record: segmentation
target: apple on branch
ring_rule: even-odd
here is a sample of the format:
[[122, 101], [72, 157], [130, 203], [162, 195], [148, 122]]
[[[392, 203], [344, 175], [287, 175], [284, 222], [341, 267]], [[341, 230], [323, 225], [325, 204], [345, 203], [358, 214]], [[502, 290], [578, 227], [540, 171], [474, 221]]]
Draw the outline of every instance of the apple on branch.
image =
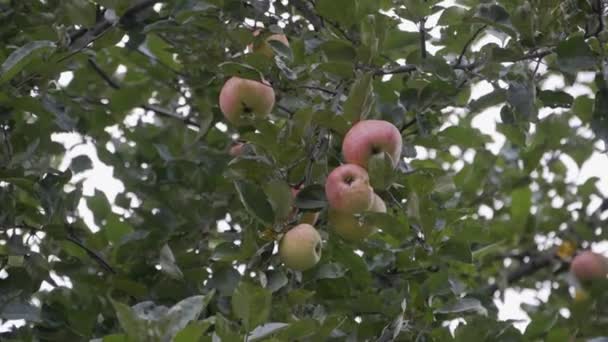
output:
[[292, 228], [284, 235], [279, 244], [279, 255], [281, 260], [285, 266], [294, 270], [303, 271], [312, 268], [318, 263], [321, 257], [322, 245], [322, 240], [320, 235], [312, 225], [303, 223]]
[[258, 117], [264, 117], [272, 111], [275, 101], [275, 94], [273, 88], [265, 81], [261, 82], [233, 76], [225, 83], [220, 92], [219, 101], [220, 108], [227, 120], [233, 124], [238, 125], [243, 122], [243, 116], [254, 115]]
[[[363, 240], [375, 232], [378, 228], [362, 221], [352, 213], [344, 213], [330, 208], [328, 216], [329, 224], [337, 234], [346, 240], [353, 242], [358, 242]], [[376, 194], [374, 194], [374, 198], [372, 206], [368, 211], [375, 212], [386, 213], [387, 209], [383, 200]]]
[[342, 148], [342, 152], [346, 162], [358, 165], [367, 169], [369, 160], [376, 155], [384, 155], [385, 152], [390, 156], [393, 167], [397, 165], [401, 156], [402, 146], [403, 144], [401, 135], [398, 129], [392, 123], [382, 120], [363, 120], [354, 125], [347, 133], [343, 141]]
[[344, 164], [334, 169], [327, 177], [325, 187], [326, 196], [330, 207], [335, 210], [347, 213], [359, 213], [367, 210], [372, 206], [374, 192], [370, 185], [369, 177], [367, 171], [358, 165], [352, 164]]
[[[274, 57], [274, 52], [269, 42], [273, 40], [278, 41], [283, 44], [289, 47], [289, 42], [286, 36], [282, 34], [272, 34], [265, 39], [261, 42], [256, 44], [249, 44], [247, 47], [248, 51], [261, 54], [269, 58]], [[258, 29], [253, 32], [254, 37], [257, 37], [262, 31]]]
[[608, 273], [608, 260], [602, 255], [589, 251], [585, 251], [575, 256], [570, 265], [570, 271], [575, 277], [581, 281], [589, 281], [595, 279], [605, 278]]

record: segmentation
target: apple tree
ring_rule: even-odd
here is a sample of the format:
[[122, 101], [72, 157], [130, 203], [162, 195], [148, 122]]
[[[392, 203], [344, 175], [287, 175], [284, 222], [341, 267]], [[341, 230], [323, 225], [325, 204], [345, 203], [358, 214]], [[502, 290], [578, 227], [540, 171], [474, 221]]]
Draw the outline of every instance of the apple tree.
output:
[[607, 341], [608, 310], [605, 211], [608, 207], [605, 169], [608, 132], [608, 35], [605, 24], [608, 1], [599, 0], [0, 0], [0, 235], [0, 341], [520, 341]]

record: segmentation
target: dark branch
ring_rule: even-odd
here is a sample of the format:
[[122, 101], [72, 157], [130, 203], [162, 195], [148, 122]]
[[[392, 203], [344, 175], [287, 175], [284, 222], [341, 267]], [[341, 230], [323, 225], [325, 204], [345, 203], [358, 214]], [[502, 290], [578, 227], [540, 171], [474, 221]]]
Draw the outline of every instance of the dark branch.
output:
[[82, 249], [93, 259], [108, 272], [115, 274], [117, 273], [109, 263], [98, 253], [92, 250], [85, 245], [78, 239], [72, 235], [68, 235], [66, 239], [76, 245]]
[[93, 69], [110, 87], [114, 89], [120, 89], [120, 85], [115, 81], [107, 74], [103, 71], [99, 65], [91, 58], [89, 58], [88, 61], [89, 64]]
[[416, 124], [417, 120], [417, 118], [415, 117], [410, 121], [408, 122], [402, 127], [401, 132], [402, 134], [409, 128], [415, 124]]
[[[514, 283], [543, 269], [551, 266], [555, 260], [555, 254], [553, 250], [534, 258], [531, 258], [529, 262], [521, 265], [521, 266], [513, 270], [506, 275], [506, 283], [509, 285]], [[481, 290], [479, 294], [486, 295], [491, 295], [499, 289], [499, 285], [495, 283], [496, 284], [489, 285]]]
[[427, 57], [426, 42], [426, 31], [425, 26], [426, 22], [426, 18], [422, 18], [420, 21], [419, 26], [420, 46], [422, 59], [424, 59]]
[[287, 113], [291, 116], [294, 115], [294, 112], [286, 107], [282, 105], [278, 104], [276, 104], [276, 107], [282, 110]]
[[410, 64], [406, 64], [406, 65], [401, 66], [391, 69], [386, 70], [382, 69], [378, 69], [374, 72], [374, 76], [379, 76], [391, 74], [407, 73], [415, 71], [418, 68], [414, 65]]
[[[182, 122], [191, 127], [200, 128], [200, 125], [195, 121], [189, 118], [178, 115], [168, 110], [152, 105], [148, 105], [144, 104], [139, 107], [145, 110], [152, 111], [158, 115], [182, 121]], [[89, 64], [98, 75], [112, 88], [117, 90], [121, 89], [121, 85], [114, 80], [104, 71], [101, 68], [93, 59], [88, 59]]]
[[457, 60], [456, 65], [460, 65], [462, 64], [462, 60], [467, 51], [469, 47], [475, 40], [478, 36], [487, 26], [488, 25], [484, 25], [478, 29], [465, 44], [462, 49], [460, 54]]
[[306, 85], [302, 86], [297, 86], [297, 88], [308, 89], [316, 90], [324, 92], [331, 95], [337, 95], [337, 92], [324, 88], [316, 86], [309, 86]]

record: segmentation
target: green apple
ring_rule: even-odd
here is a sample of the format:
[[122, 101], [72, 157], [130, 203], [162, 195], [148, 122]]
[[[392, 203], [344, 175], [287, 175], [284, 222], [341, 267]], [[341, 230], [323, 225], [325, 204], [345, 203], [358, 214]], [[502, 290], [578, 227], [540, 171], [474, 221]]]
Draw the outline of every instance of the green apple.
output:
[[[367, 223], [363, 222], [356, 217], [355, 214], [342, 212], [330, 208], [328, 216], [329, 224], [334, 231], [337, 234], [346, 240], [353, 242], [358, 242], [363, 240], [375, 232], [377, 228]], [[371, 207], [368, 211], [386, 213], [387, 209], [383, 200], [376, 194], [374, 194], [374, 199]]]
[[289, 230], [282, 238], [279, 245], [279, 255], [281, 260], [285, 266], [294, 270], [303, 271], [314, 267], [319, 261], [321, 257], [322, 245], [321, 237], [315, 228], [311, 224], [302, 223]]

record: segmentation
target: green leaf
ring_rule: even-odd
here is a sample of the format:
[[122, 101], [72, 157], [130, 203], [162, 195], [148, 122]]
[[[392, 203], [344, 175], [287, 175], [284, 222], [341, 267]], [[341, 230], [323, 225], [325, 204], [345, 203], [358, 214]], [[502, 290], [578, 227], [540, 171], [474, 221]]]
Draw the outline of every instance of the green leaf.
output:
[[435, 313], [445, 314], [460, 313], [472, 311], [478, 314], [487, 315], [487, 310], [481, 303], [478, 299], [465, 297], [460, 299], [453, 303], [447, 305], [435, 310]]
[[472, 263], [472, 255], [469, 243], [463, 241], [459, 241], [452, 238], [442, 245], [440, 250], [442, 257], [448, 260], [454, 260], [465, 263]]
[[316, 279], [334, 279], [341, 278], [345, 275], [346, 271], [340, 264], [336, 263], [331, 263], [327, 264], [324, 264], [319, 267], [316, 273]]
[[523, 116], [522, 119], [529, 120], [536, 118], [537, 110], [535, 105], [536, 93], [535, 86], [529, 82], [519, 81], [510, 81], [507, 93], [507, 102], [515, 109], [518, 114]]
[[18, 73], [22, 70], [35, 59], [40, 57], [44, 53], [55, 49], [56, 46], [54, 42], [50, 41], [32, 41], [12, 52], [0, 67], [0, 85], [9, 81]]
[[469, 105], [470, 110], [474, 113], [479, 112], [489, 107], [497, 105], [506, 101], [507, 99], [507, 92], [503, 89], [496, 89], [491, 92], [487, 94], [482, 96], [479, 98], [470, 102]]
[[347, 28], [356, 23], [358, 19], [357, 13], [358, 5], [358, 0], [320, 0], [315, 5], [316, 11], [320, 16], [330, 20], [336, 21], [338, 24], [346, 26]]
[[593, 53], [582, 36], [575, 36], [562, 41], [558, 44], [556, 51], [557, 57], [556, 63], [559, 69], [565, 72], [573, 74], [582, 71], [590, 69], [596, 66], [596, 60]]
[[517, 34], [511, 22], [510, 16], [507, 10], [503, 7], [498, 4], [490, 3], [484, 3], [477, 6], [477, 10], [474, 16], [474, 19], [499, 29], [513, 37], [517, 39]]
[[295, 200], [295, 206], [300, 209], [307, 209], [311, 210], [324, 208], [327, 204], [324, 187], [318, 184], [314, 184], [303, 188], [298, 193]]
[[525, 223], [529, 215], [532, 202], [532, 192], [528, 186], [515, 189], [511, 192], [511, 220], [513, 227], [517, 230], [522, 230]]
[[235, 181], [234, 185], [242, 203], [249, 213], [253, 215], [261, 224], [272, 224], [275, 218], [273, 209], [267, 198], [262, 190], [253, 184], [242, 181]]
[[165, 316], [162, 319], [163, 342], [173, 340], [174, 337], [192, 321], [196, 320], [211, 300], [215, 293], [212, 291], [204, 296], [198, 295], [189, 297], [182, 300], [169, 309]]
[[365, 73], [358, 78], [352, 86], [347, 99], [344, 105], [344, 117], [349, 122], [355, 122], [366, 118], [369, 114], [372, 108], [374, 99], [373, 94], [373, 73]]
[[387, 188], [392, 184], [393, 176], [393, 162], [391, 156], [387, 153], [380, 153], [372, 155], [368, 162], [368, 170], [370, 181], [370, 183], [374, 189], [379, 190], [383, 190]]
[[447, 143], [460, 146], [464, 148], [480, 148], [490, 141], [488, 137], [482, 134], [477, 129], [469, 127], [457, 126], [452, 126], [445, 129], [439, 133], [439, 136], [445, 139]]
[[294, 200], [291, 189], [285, 180], [276, 179], [266, 183], [263, 187], [269, 201], [272, 206], [274, 213], [274, 217], [277, 222], [286, 219], [292, 210], [292, 207]]
[[289, 326], [289, 324], [277, 322], [270, 322], [272, 323], [267, 323], [259, 326], [254, 329], [248, 336], [247, 340], [252, 342], [265, 339], [272, 335], [277, 333]]
[[91, 169], [93, 166], [91, 159], [86, 155], [80, 155], [75, 157], [71, 160], [70, 167], [73, 173], [78, 173]]
[[269, 291], [246, 281], [242, 281], [237, 288], [236, 288], [231, 300], [233, 313], [242, 320], [247, 330], [266, 322], [270, 313], [272, 295]]
[[212, 326], [212, 322], [208, 320], [199, 321], [191, 322], [184, 328], [175, 335], [173, 342], [185, 342], [198, 341], [208, 329]]
[[183, 274], [179, 267], [175, 262], [176, 262], [175, 258], [171, 249], [166, 243], [162, 248], [160, 252], [160, 258], [159, 263], [161, 267], [161, 271], [162, 271], [171, 277], [175, 279], [183, 279]]
[[276, 55], [280, 56], [290, 61], [294, 60], [293, 59], [293, 54], [289, 46], [288, 46], [277, 40], [272, 39], [267, 41], [267, 42], [273, 50], [274, 51]]
[[571, 107], [574, 100], [574, 98], [566, 92], [560, 91], [543, 90], [538, 94], [540, 99], [545, 106], [554, 107]]

